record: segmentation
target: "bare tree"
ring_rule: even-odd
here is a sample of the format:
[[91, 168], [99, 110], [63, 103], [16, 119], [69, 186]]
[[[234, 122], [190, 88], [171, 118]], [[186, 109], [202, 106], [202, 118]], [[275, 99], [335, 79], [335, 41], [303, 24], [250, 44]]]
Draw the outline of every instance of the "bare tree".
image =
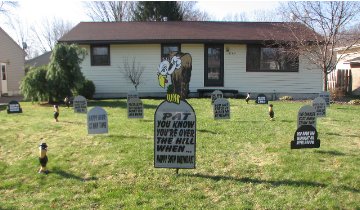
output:
[[84, 4], [87, 9], [87, 13], [88, 15], [93, 21], [112, 22], [128, 21], [132, 19], [132, 13], [134, 5], [135, 2], [129, 1], [89, 1], [84, 3]]
[[[359, 42], [360, 36], [352, 36], [346, 33], [346, 29], [356, 17], [360, 10], [359, 2], [339, 1], [340, 2], [328, 1], [323, 1], [319, 2], [311, 1], [300, 2], [290, 1], [282, 4], [281, 9], [284, 13], [287, 20], [298, 22], [308, 27], [312, 31], [311, 34], [307, 33], [299, 33], [299, 31], [294, 29], [295, 24], [288, 24], [296, 43], [293, 45], [293, 49], [298, 51], [312, 63], [319, 67], [322, 71], [323, 75], [323, 89], [327, 92], [327, 75], [336, 69], [337, 64], [341, 58], [341, 56], [337, 58], [334, 49], [342, 45], [346, 44], [343, 50], [346, 51], [355, 44]], [[309, 40], [309, 34], [311, 38]]]
[[183, 20], [186, 21], [205, 21], [210, 20], [210, 16], [208, 13], [197, 8], [196, 7], [197, 2], [195, 1], [181, 1], [177, 2], [180, 4], [181, 11], [183, 15]]
[[278, 14], [278, 13], [275, 9], [273, 10], [257, 10], [253, 11], [253, 14], [249, 17], [251, 17], [251, 21], [262, 22], [271, 22], [280, 21], [281, 19], [281, 18]]
[[39, 52], [37, 50], [37, 45], [36, 41], [32, 38], [31, 31], [29, 31], [29, 28], [26, 22], [27, 21], [22, 21], [17, 17], [13, 17], [9, 19], [9, 25], [14, 34], [14, 38], [15, 40], [18, 44], [26, 53], [26, 59], [28, 59], [33, 58], [33, 57], [38, 55]]
[[43, 19], [41, 23], [36, 25], [32, 27], [31, 28], [34, 37], [38, 42], [39, 48], [40, 48], [42, 52], [51, 51], [54, 47], [58, 40], [59, 39], [65, 34], [70, 31], [73, 26], [70, 22], [59, 19], [54, 17], [53, 19]]
[[14, 1], [0, 1], [0, 15], [4, 15], [8, 17], [11, 8], [15, 8], [18, 7], [18, 2]]
[[223, 21], [247, 21], [249, 20], [245, 12], [239, 12], [241, 13], [236, 13], [232, 14], [230, 13], [225, 16], [222, 20]]
[[123, 60], [123, 68], [119, 68], [121, 69], [123, 73], [125, 78], [129, 79], [129, 80], [134, 86], [137, 91], [137, 88], [141, 82], [141, 77], [144, 70], [144, 68], [140, 63], [136, 63], [136, 61], [135, 57], [133, 58], [132, 63], [129, 63], [129, 60], [126, 56]]

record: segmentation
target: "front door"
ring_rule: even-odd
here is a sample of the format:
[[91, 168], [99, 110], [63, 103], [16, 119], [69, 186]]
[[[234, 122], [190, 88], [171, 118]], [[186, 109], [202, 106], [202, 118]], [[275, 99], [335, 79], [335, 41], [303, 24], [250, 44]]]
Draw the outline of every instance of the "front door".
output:
[[224, 85], [224, 50], [223, 45], [217, 44], [209, 44], [205, 45], [205, 60], [204, 79], [204, 83], [205, 87], [209, 87], [213, 86], [218, 87], [223, 87]]
[[1, 64], [1, 73], [0, 71], [1, 75], [0, 77], [1, 81], [1, 94], [5, 94], [8, 93], [7, 86], [7, 79], [6, 64], [2, 63]]

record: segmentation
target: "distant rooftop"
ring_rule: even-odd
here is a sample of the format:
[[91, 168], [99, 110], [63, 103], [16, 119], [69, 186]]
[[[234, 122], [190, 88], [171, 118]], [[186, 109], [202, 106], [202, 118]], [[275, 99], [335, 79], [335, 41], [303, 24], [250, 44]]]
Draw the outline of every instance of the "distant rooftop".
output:
[[25, 61], [25, 65], [27, 66], [38, 67], [40, 66], [49, 64], [50, 61], [51, 51], [47, 52], [45, 52], [45, 53], [39, 56]]

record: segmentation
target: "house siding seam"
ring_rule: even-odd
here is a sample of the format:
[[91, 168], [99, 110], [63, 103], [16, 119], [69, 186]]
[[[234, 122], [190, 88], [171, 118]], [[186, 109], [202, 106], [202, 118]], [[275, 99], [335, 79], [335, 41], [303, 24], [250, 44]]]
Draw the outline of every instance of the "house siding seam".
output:
[[[292, 93], [296, 94], [303, 93], [317, 93], [321, 91], [322, 87], [322, 82], [321, 71], [314, 66], [310, 65], [304, 58], [299, 57], [299, 72], [246, 72], [246, 44], [224, 44], [224, 86], [218, 89], [234, 89], [240, 92], [254, 92], [273, 93], [274, 91], [278, 93]], [[130, 63], [133, 57], [145, 67], [142, 78], [142, 82], [138, 88], [139, 95], [154, 93], [165, 93], [166, 89], [161, 88], [157, 82], [157, 68], [160, 62], [161, 44], [148, 44], [144, 45], [132, 44], [110, 45], [111, 66], [91, 66], [90, 61], [90, 55], [88, 54], [82, 64], [82, 70], [86, 78], [94, 81], [96, 88], [96, 95], [99, 96], [109, 94], [121, 94], [125, 96], [127, 92], [134, 89], [133, 85], [128, 81], [120, 70], [123, 65], [123, 58], [128, 56]], [[200, 88], [204, 88], [204, 44], [181, 44], [182, 52], [191, 54], [192, 58], [192, 74], [190, 84], [190, 92], [195, 92]], [[82, 45], [89, 51], [91, 45]], [[229, 52], [225, 51], [229, 48]]]

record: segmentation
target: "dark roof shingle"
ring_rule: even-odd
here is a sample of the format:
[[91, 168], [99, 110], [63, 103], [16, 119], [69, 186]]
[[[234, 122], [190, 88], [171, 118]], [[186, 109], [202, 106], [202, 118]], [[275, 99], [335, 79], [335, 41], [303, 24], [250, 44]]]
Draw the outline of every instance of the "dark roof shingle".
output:
[[[60, 42], [81, 43], [156, 43], [172, 42], [193, 43], [213, 42], [236, 43], [241, 43], [279, 40], [284, 41], [295, 41], [292, 37], [293, 31], [308, 35], [305, 39], [312, 40], [313, 38], [312, 31], [303, 25], [298, 23], [270, 22], [208, 22], [204, 21], [200, 22], [196, 21], [170, 21], [166, 22], [81, 22], [59, 40]], [[293, 29], [289, 31], [289, 25]]]

